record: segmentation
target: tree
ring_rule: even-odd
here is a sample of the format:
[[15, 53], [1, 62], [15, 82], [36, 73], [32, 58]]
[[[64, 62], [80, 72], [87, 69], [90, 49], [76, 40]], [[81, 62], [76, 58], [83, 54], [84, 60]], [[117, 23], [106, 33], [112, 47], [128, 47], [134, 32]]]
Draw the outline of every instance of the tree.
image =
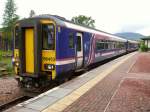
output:
[[34, 17], [35, 15], [35, 11], [33, 10], [30, 11], [30, 16], [28, 17]]
[[141, 41], [140, 44], [140, 51], [145, 52], [149, 51], [148, 50], [148, 45], [145, 45], [144, 41]]
[[72, 17], [71, 21], [75, 23], [76, 24], [77, 24], [90, 27], [95, 28], [95, 27], [94, 23], [95, 25], [95, 20], [92, 19], [92, 17], [88, 17], [83, 15], [79, 15], [79, 16]]
[[11, 48], [12, 46], [11, 47], [12, 43], [12, 37], [13, 35], [12, 34], [13, 28], [16, 22], [19, 18], [19, 17], [16, 13], [17, 8], [16, 7], [15, 2], [14, 4], [14, 0], [7, 0], [5, 7], [5, 8], [3, 16], [3, 25], [2, 23], [3, 27], [3, 32], [2, 30], [4, 39], [6, 42], [6, 48], [5, 49], [7, 50]]

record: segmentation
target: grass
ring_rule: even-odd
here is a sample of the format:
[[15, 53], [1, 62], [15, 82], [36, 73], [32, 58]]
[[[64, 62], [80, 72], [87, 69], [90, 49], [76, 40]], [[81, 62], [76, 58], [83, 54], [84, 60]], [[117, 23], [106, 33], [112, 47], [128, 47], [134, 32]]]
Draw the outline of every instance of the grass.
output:
[[[12, 55], [12, 51], [1, 51], [0, 49], [0, 67], [5, 68], [9, 74], [10, 75], [14, 74], [14, 69], [13, 68], [12, 61], [11, 57], [7, 57], [8, 54], [8, 56]], [[5, 58], [5, 56], [6, 56], [6, 57]]]
[[7, 51], [4, 51], [0, 50], [0, 54], [3, 56], [7, 56], [8, 54], [8, 56], [12, 55], [12, 51], [11, 50]]

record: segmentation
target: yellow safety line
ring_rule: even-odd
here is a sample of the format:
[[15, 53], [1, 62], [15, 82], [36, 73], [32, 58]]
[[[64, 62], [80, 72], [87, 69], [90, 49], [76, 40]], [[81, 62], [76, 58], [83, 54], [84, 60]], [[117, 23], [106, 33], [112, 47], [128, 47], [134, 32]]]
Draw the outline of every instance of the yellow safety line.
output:
[[125, 58], [113, 65], [111, 68], [107, 69], [91, 80], [86, 83], [82, 86], [71, 93], [63, 98], [64, 99], [61, 99], [55, 103], [51, 105], [42, 111], [43, 112], [60, 112], [64, 110], [67, 106], [71, 104], [75, 101], [81, 96], [89, 90], [94, 86], [108, 75], [118, 67], [122, 64], [128, 59], [137, 53], [133, 53], [131, 54]]

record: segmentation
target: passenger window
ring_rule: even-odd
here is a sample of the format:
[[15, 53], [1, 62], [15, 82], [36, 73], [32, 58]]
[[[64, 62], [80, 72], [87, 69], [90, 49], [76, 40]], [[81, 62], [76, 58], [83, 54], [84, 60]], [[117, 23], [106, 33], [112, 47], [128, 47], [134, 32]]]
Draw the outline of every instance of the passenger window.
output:
[[118, 42], [116, 42], [116, 48], [120, 48], [120, 43]]
[[79, 36], [77, 36], [77, 51], [81, 51], [81, 37]]
[[123, 42], [122, 44], [122, 48], [125, 48], [125, 44]]
[[104, 43], [102, 42], [97, 42], [96, 44], [96, 48], [97, 50], [101, 50], [104, 49]]
[[108, 49], [112, 49], [112, 42], [109, 42], [108, 45]]
[[15, 49], [18, 49], [19, 47], [19, 27], [17, 25], [15, 28]]
[[43, 24], [42, 27], [42, 31], [43, 45], [43, 49], [48, 50], [54, 50], [55, 46], [55, 34], [54, 25], [52, 24]]
[[108, 49], [108, 43], [106, 41], [105, 45], [105, 49]]
[[116, 42], [114, 42], [114, 47], [116, 50]]
[[74, 38], [73, 33], [70, 33], [69, 36], [69, 48], [74, 48]]

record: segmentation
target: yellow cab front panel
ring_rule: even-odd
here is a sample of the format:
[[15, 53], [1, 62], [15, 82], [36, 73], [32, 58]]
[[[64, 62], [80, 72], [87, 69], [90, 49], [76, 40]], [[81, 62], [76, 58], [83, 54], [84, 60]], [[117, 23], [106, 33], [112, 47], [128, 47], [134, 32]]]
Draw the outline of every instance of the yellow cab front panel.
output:
[[12, 61], [16, 62], [14, 64], [14, 70], [17, 75], [19, 74], [19, 49], [14, 49], [14, 58], [13, 56], [14, 60]]
[[55, 37], [56, 33], [56, 29], [55, 24], [53, 21], [49, 20], [42, 20], [40, 21], [42, 25], [42, 69], [41, 67], [42, 71], [46, 72], [50, 79], [51, 78], [52, 80], [55, 79], [56, 75], [56, 67], [55, 69], [56, 61], [56, 47], [55, 42], [56, 44], [55, 40], [56, 36]]

